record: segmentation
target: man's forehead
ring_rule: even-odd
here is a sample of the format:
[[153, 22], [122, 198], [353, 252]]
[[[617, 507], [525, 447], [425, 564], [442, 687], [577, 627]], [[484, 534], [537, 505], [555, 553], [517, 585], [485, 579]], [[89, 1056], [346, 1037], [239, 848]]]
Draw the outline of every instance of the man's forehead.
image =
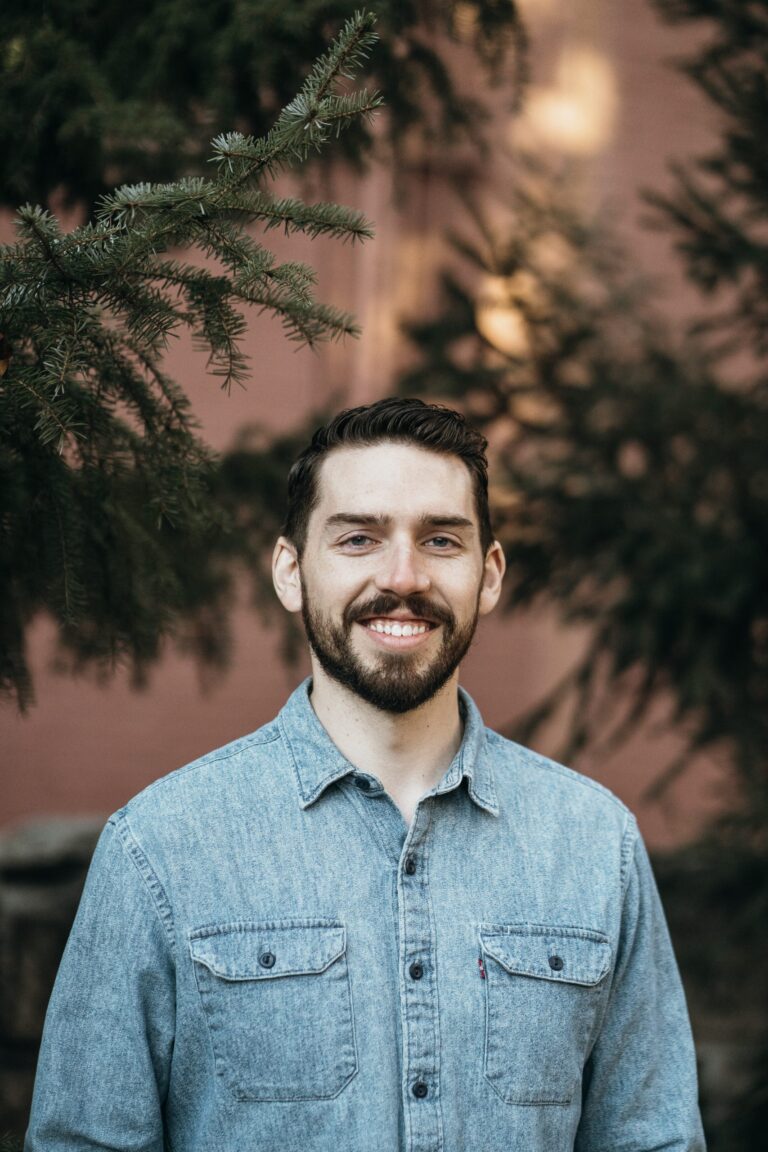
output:
[[344, 503], [378, 501], [381, 507], [368, 509], [371, 513], [384, 512], [389, 501], [406, 498], [410, 501], [422, 496], [426, 501], [440, 494], [443, 512], [456, 514], [474, 505], [471, 473], [463, 461], [454, 455], [435, 451], [416, 445], [386, 441], [370, 445], [345, 446], [332, 449], [322, 461], [317, 477], [316, 506], [334, 504], [342, 497]]

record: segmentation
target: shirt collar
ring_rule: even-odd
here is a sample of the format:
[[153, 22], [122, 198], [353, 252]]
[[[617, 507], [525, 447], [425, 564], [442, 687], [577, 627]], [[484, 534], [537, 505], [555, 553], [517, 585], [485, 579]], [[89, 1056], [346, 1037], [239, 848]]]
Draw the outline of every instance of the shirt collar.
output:
[[[307, 678], [291, 695], [277, 718], [284, 742], [290, 752], [302, 808], [308, 808], [331, 783], [357, 771], [338, 749], [318, 719], [310, 703], [311, 678]], [[482, 716], [469, 695], [459, 687], [460, 705], [464, 719], [464, 731], [461, 745], [446, 772], [434, 790], [439, 795], [457, 788], [466, 776], [469, 795], [478, 806], [497, 816], [499, 811], [492, 765], [489, 757]]]

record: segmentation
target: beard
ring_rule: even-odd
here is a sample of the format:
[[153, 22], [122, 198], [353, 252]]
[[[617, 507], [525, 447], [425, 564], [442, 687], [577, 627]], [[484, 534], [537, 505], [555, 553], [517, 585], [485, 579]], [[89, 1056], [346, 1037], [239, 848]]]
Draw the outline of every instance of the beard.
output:
[[[400, 714], [417, 709], [431, 699], [450, 678], [468, 651], [477, 627], [479, 612], [479, 593], [473, 616], [466, 624], [460, 625], [451, 611], [418, 595], [401, 598], [393, 595], [382, 594], [364, 603], [348, 605], [339, 624], [313, 607], [302, 576], [302, 617], [310, 646], [326, 674], [374, 707], [384, 712]], [[352, 642], [352, 630], [358, 620], [387, 615], [398, 610], [406, 610], [415, 618], [426, 619], [443, 627], [439, 650], [429, 659], [419, 652], [381, 652], [364, 661], [355, 651]]]

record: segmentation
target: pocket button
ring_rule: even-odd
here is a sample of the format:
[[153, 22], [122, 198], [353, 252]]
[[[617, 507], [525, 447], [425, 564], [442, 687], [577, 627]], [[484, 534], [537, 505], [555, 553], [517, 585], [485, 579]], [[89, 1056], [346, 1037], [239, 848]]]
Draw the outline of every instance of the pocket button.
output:
[[259, 964], [263, 967], [268, 969], [274, 966], [276, 959], [275, 955], [268, 951], [263, 953], [259, 957]]
[[564, 960], [558, 955], [551, 955], [548, 959], [549, 966], [554, 971], [561, 971], [564, 967]]

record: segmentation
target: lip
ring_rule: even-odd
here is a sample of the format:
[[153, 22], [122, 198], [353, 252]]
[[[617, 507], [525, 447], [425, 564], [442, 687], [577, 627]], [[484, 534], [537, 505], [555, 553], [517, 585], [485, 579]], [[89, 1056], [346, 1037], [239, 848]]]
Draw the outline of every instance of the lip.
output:
[[357, 622], [365, 624], [372, 620], [382, 620], [401, 623], [420, 624], [427, 624], [433, 627], [437, 626], [441, 622], [436, 619], [428, 615], [422, 615], [416, 616], [411, 612], [400, 610], [396, 610], [391, 612], [385, 612], [377, 614], [372, 613], [365, 617], [360, 617]]
[[[424, 618], [417, 618], [407, 615], [388, 615], [372, 617], [357, 622], [364, 632], [366, 636], [379, 646], [390, 651], [407, 651], [418, 647], [427, 642], [432, 635], [437, 631], [438, 625], [434, 622]], [[369, 619], [391, 620], [392, 622], [430, 625], [425, 632], [407, 636], [396, 636], [375, 631], [367, 626]]]

